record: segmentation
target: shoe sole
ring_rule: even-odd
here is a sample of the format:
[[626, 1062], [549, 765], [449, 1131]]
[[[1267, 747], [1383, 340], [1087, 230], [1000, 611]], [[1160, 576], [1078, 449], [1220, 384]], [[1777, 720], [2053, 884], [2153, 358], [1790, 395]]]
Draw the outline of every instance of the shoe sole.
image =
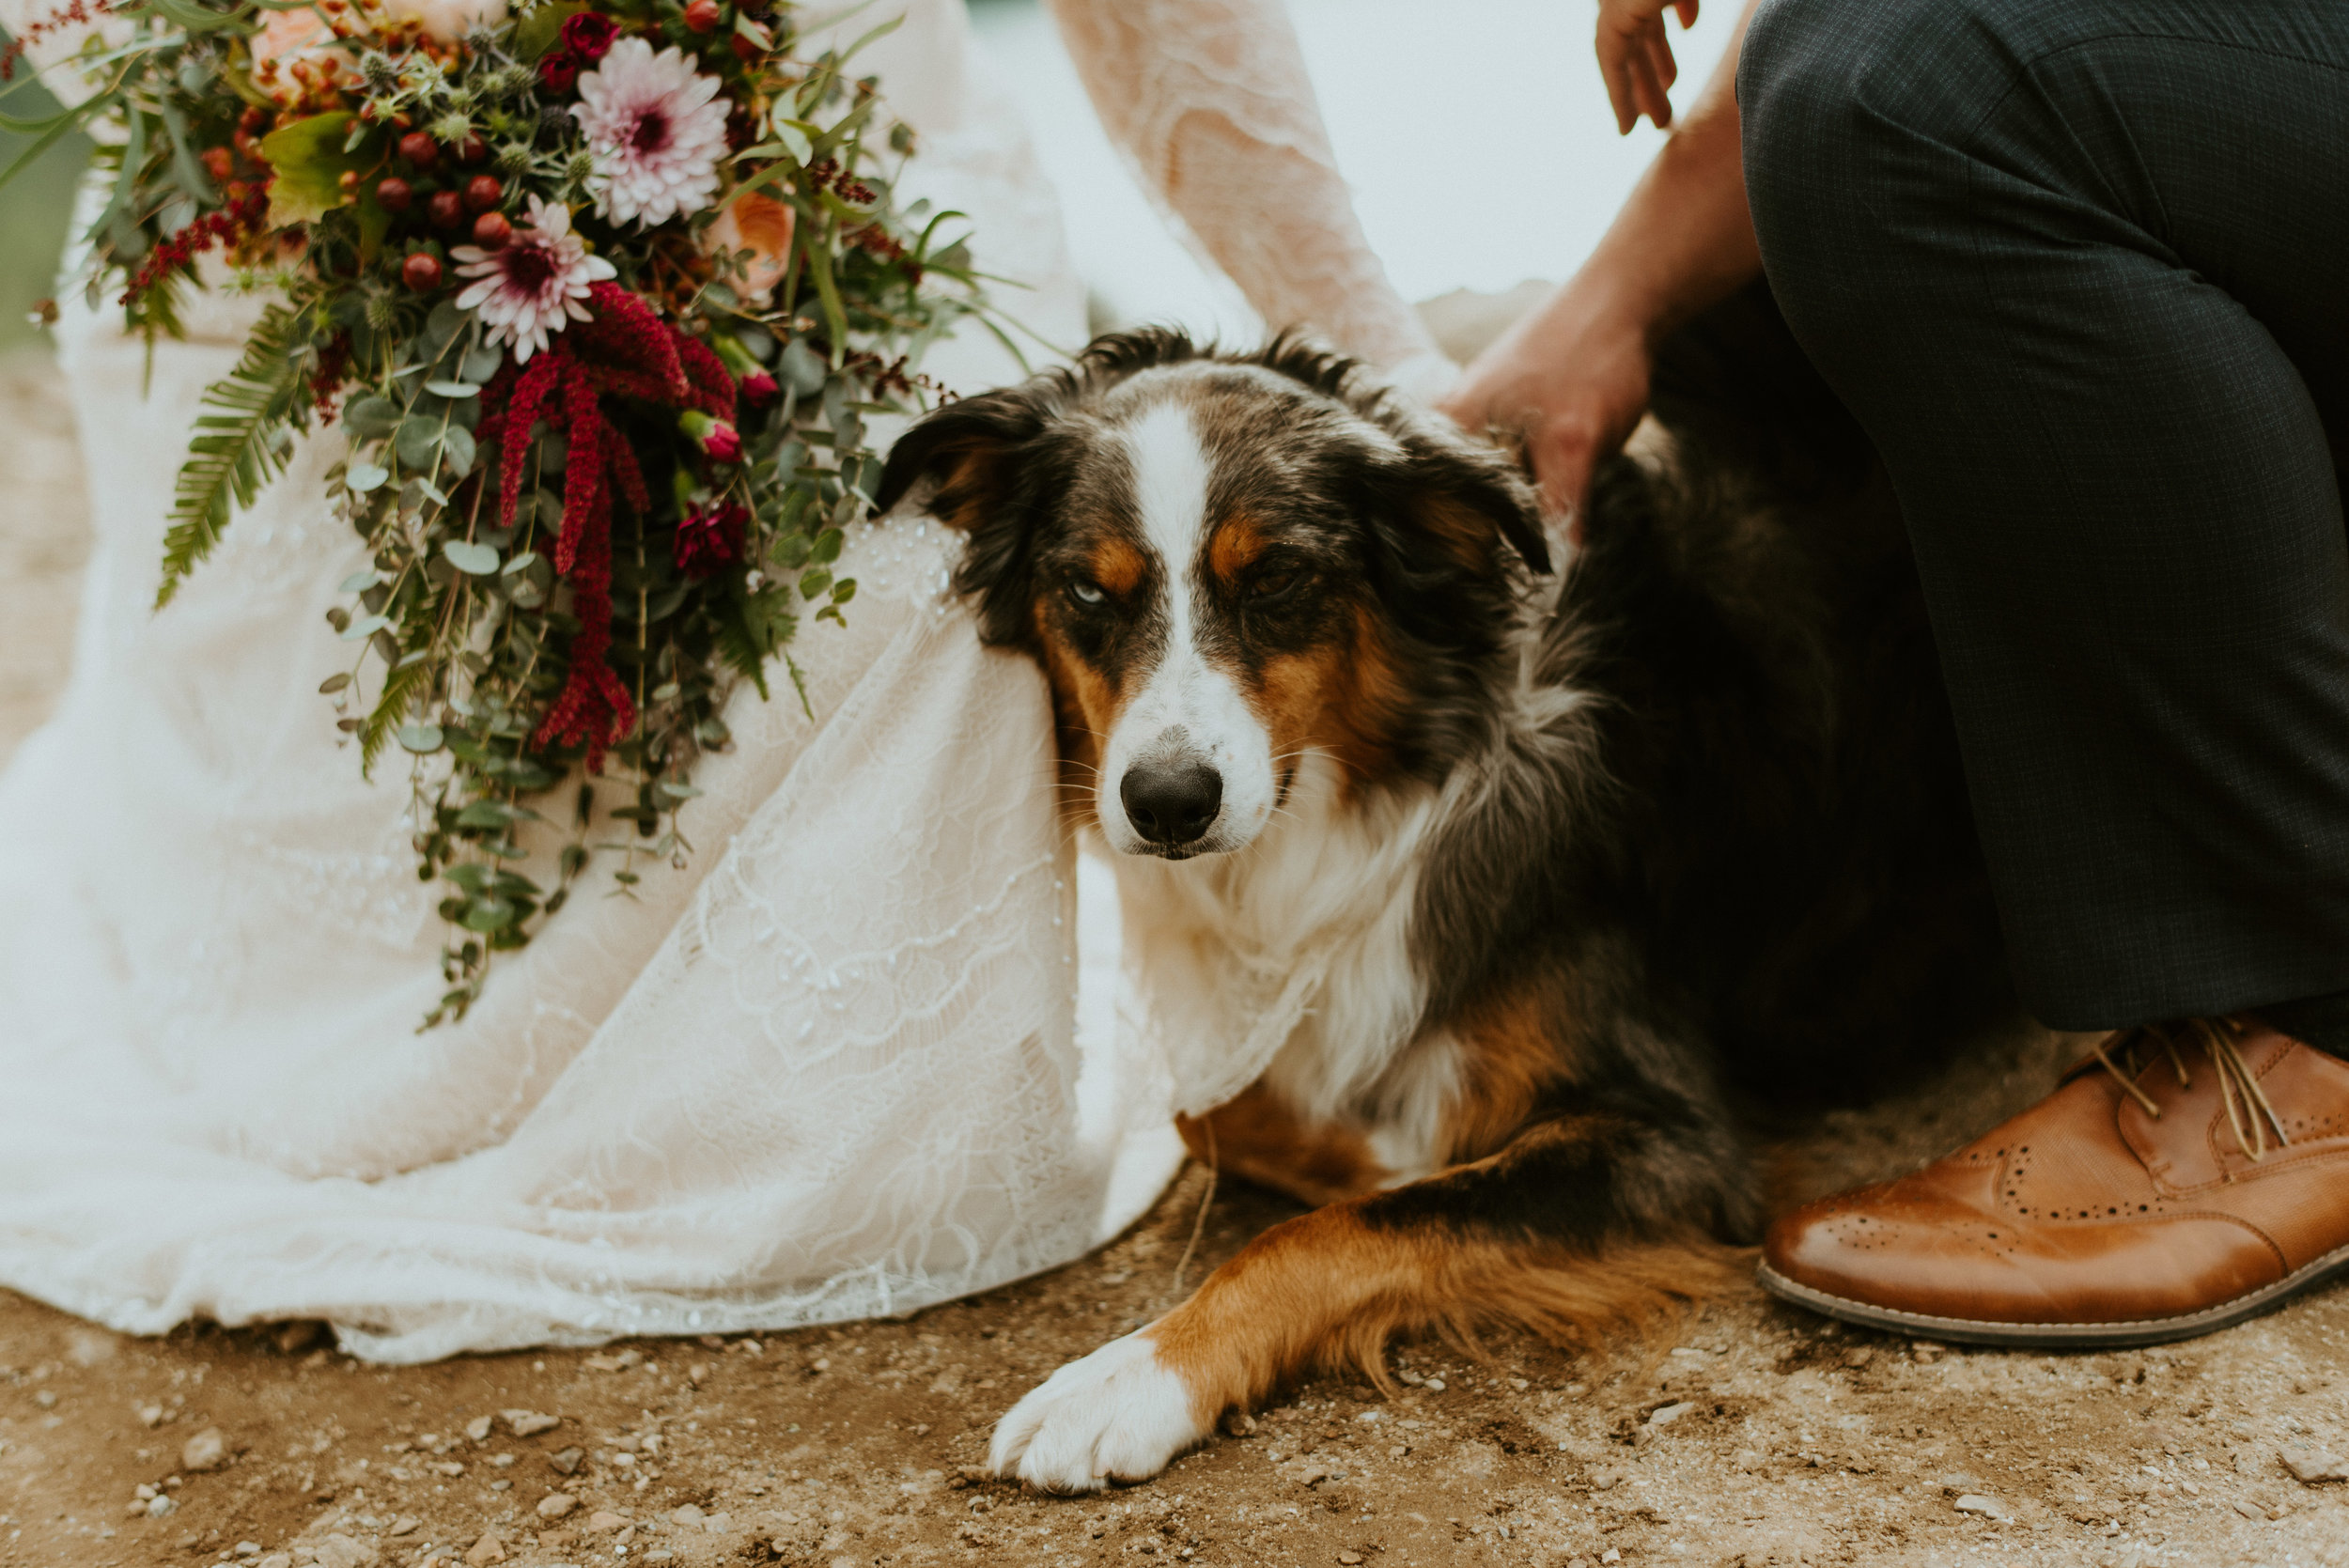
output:
[[2166, 1318], [2087, 1324], [2015, 1323], [1946, 1317], [1885, 1308], [1820, 1291], [1792, 1281], [1764, 1264], [1757, 1266], [1758, 1281], [1779, 1298], [1839, 1320], [1890, 1332], [1955, 1343], [2037, 1349], [2089, 1349], [2134, 1347], [2170, 1343], [2213, 1333], [2274, 1311], [2293, 1296], [2349, 1270], [2349, 1245], [2322, 1256], [2278, 1282], [2201, 1312]]

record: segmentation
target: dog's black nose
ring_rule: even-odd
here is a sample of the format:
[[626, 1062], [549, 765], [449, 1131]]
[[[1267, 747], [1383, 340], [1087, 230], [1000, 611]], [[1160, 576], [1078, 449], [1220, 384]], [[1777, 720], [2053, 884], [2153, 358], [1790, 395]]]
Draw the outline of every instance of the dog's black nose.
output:
[[1204, 834], [1220, 812], [1222, 789], [1220, 773], [1197, 761], [1164, 764], [1138, 764], [1128, 770], [1121, 783], [1120, 799], [1132, 827], [1148, 842], [1169, 846], [1186, 845]]

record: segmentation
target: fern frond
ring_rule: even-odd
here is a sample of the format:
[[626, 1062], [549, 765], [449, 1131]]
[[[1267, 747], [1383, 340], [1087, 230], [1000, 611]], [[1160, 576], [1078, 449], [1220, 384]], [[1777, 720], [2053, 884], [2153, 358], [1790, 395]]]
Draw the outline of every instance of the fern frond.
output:
[[430, 685], [434, 673], [432, 661], [421, 659], [417, 663], [394, 668], [387, 675], [378, 700], [363, 724], [360, 733], [363, 777], [371, 778], [372, 766], [408, 712], [412, 699]]
[[156, 599], [158, 609], [168, 602], [189, 572], [215, 548], [233, 510], [251, 506], [263, 487], [284, 471], [291, 452], [290, 429], [301, 411], [308, 359], [295, 351], [308, 337], [303, 314], [274, 303], [265, 311], [233, 373], [206, 391], [204, 405], [225, 411], [199, 416], [190, 445], [191, 457], [179, 472], [164, 548], [163, 573]]
[[711, 629], [714, 647], [726, 667], [754, 683], [763, 701], [770, 695], [765, 675], [765, 652], [746, 619], [754, 612], [746, 605], [730, 610], [722, 607], [713, 617]]

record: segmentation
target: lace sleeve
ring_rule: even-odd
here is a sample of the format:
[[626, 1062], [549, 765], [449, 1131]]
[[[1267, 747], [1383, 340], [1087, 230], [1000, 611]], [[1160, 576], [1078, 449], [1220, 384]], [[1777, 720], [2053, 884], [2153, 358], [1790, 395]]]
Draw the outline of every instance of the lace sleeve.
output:
[[1416, 314], [1397, 295], [1361, 231], [1328, 138], [1294, 30], [1278, 0], [1046, 0], [1098, 115], [1172, 224], [1235, 282], [1269, 327], [1307, 326], [1425, 395], [1452, 370]]

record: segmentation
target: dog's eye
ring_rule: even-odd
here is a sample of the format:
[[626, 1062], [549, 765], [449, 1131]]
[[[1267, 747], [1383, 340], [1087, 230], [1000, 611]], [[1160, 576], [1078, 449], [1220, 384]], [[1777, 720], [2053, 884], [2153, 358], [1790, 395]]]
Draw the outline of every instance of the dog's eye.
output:
[[1289, 597], [1307, 581], [1307, 573], [1296, 570], [1283, 570], [1266, 574], [1253, 580], [1250, 585], [1250, 599], [1259, 603], [1271, 603]]
[[1079, 605], [1086, 607], [1096, 607], [1105, 602], [1106, 597], [1105, 591], [1096, 583], [1084, 578], [1074, 578], [1066, 584], [1066, 594]]

